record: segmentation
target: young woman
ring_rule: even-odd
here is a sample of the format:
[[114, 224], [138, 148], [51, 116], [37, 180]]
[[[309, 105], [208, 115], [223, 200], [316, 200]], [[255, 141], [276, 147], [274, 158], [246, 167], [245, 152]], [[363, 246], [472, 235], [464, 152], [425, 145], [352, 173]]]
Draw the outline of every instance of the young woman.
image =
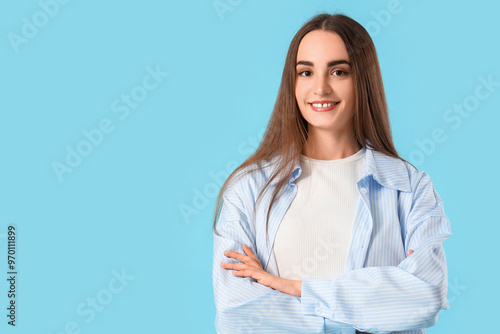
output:
[[344, 15], [319, 14], [306, 23], [295, 35], [288, 50], [277, 100], [263, 140], [255, 153], [230, 175], [219, 193], [214, 219], [213, 282], [216, 310], [215, 324], [218, 333], [353, 333], [357, 332], [421, 334], [436, 323], [440, 309], [448, 309], [446, 257], [442, 243], [451, 235], [450, 223], [444, 212], [443, 204], [429, 176], [399, 156], [393, 144], [383, 84], [375, 48], [369, 34], [359, 23]]

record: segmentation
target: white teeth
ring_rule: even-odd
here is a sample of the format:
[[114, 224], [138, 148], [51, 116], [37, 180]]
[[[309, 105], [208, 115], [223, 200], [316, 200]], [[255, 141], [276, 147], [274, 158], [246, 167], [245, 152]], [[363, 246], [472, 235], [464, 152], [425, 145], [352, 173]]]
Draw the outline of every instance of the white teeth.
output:
[[315, 107], [329, 107], [334, 105], [338, 103], [323, 103], [325, 104], [313, 103], [315, 104], [311, 104]]

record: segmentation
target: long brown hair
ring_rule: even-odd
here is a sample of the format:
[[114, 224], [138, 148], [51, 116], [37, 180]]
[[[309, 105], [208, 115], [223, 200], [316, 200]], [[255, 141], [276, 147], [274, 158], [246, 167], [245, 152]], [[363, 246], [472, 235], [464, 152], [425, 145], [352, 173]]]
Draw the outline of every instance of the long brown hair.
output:
[[337, 34], [342, 38], [350, 58], [355, 92], [354, 133], [357, 143], [360, 147], [368, 147], [396, 158], [406, 161], [399, 156], [393, 144], [386, 99], [376, 50], [372, 40], [365, 28], [356, 21], [345, 15], [321, 13], [313, 17], [300, 28], [292, 40], [287, 54], [277, 98], [262, 141], [254, 153], [236, 169], [231, 174], [222, 186], [218, 196], [214, 215], [213, 228], [218, 236], [216, 225], [221, 209], [221, 198], [231, 179], [242, 170], [249, 173], [259, 168], [249, 169], [251, 165], [270, 160], [278, 156], [277, 163], [278, 167], [267, 182], [257, 198], [254, 211], [261, 196], [274, 178], [281, 174], [268, 209], [266, 223], [266, 237], [268, 232], [269, 216], [277, 195], [285, 185], [293, 170], [295, 163], [300, 157], [308, 135], [308, 124], [301, 114], [295, 97], [296, 69], [296, 63], [299, 44], [304, 36], [308, 33], [315, 30], [331, 31]]

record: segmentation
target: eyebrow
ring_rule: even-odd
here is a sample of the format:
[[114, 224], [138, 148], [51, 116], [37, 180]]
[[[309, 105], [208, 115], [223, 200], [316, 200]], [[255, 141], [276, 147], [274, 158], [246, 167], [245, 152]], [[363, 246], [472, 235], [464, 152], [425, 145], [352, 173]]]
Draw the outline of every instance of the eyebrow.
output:
[[[327, 63], [327, 67], [330, 67], [341, 64], [347, 64], [351, 67], [351, 63], [345, 60], [334, 60]], [[297, 62], [296, 66], [300, 65], [313, 66], [314, 66], [313, 62], [309, 61], [301, 61]]]

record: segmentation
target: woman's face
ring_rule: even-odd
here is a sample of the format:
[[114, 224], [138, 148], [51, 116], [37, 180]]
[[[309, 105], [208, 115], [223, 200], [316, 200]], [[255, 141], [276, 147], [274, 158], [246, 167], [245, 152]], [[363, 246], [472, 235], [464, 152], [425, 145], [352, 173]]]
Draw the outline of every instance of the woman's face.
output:
[[[315, 30], [306, 34], [301, 41], [298, 50], [296, 66], [297, 74], [295, 92], [298, 106], [302, 115], [309, 124], [309, 132], [317, 130], [325, 130], [340, 135], [353, 132], [352, 121], [354, 113], [354, 86], [348, 54], [343, 41], [338, 34], [328, 31]], [[339, 103], [334, 105], [331, 103]]]

